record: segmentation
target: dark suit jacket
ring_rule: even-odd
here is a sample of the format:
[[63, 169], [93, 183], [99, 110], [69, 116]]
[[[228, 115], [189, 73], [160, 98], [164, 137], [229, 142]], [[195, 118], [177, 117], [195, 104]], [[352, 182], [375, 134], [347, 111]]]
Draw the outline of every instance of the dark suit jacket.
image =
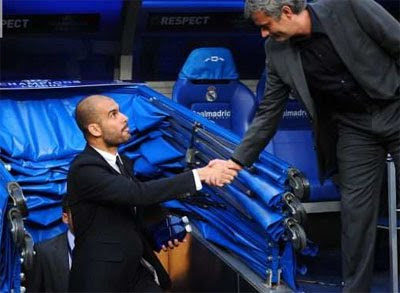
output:
[[[344, 63], [358, 83], [372, 99], [400, 99], [399, 81], [400, 77], [400, 24], [378, 4], [372, 0], [322, 0], [311, 4], [334, 47]], [[333, 130], [329, 109], [316, 109], [307, 86], [301, 62], [300, 53], [292, 46], [291, 41], [279, 42], [271, 39], [266, 42], [266, 65], [269, 71], [264, 97], [253, 121], [241, 143], [236, 149], [232, 158], [245, 166], [250, 166], [258, 157], [275, 133], [278, 124], [284, 110], [290, 89], [294, 89], [297, 93], [300, 101], [305, 107], [313, 126], [316, 143], [321, 178], [327, 178], [336, 168], [336, 138]]]
[[83, 152], [74, 159], [68, 174], [68, 189], [69, 203], [71, 207], [75, 238], [75, 245], [69, 283], [69, 290], [82, 292], [91, 291], [106, 291], [119, 292], [132, 290], [135, 274], [143, 256], [156, 269], [162, 288], [168, 288], [170, 284], [169, 277], [158, 260], [144, 236], [140, 217], [133, 212], [133, 206], [140, 207], [176, 198], [179, 194], [194, 194], [196, 190], [193, 175], [191, 171], [180, 174], [172, 178], [166, 178], [144, 182], [139, 181], [132, 175], [132, 161], [121, 155], [124, 165], [131, 175], [131, 180], [115, 171], [103, 158], [100, 154], [88, 145]]
[[67, 233], [65, 232], [53, 238], [39, 243], [35, 245], [36, 254], [34, 258], [33, 266], [27, 273], [27, 292], [66, 292], [68, 288], [69, 263], [67, 237]]

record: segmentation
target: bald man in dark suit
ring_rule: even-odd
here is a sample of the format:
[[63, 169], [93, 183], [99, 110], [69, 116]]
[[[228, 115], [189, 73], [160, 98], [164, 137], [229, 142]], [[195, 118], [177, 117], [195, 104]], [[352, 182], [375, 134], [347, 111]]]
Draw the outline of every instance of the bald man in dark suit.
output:
[[182, 196], [189, 196], [202, 188], [202, 183], [220, 186], [231, 182], [236, 174], [227, 168], [212, 168], [208, 166], [179, 174], [173, 177], [141, 182], [133, 174], [133, 162], [118, 153], [118, 146], [130, 140], [130, 134], [127, 117], [120, 112], [119, 105], [110, 97], [96, 95], [85, 98], [76, 107], [76, 120], [86, 139], [87, 145], [84, 151], [75, 158], [68, 173], [68, 194], [74, 225], [75, 237], [75, 246], [69, 283], [69, 290], [73, 292], [159, 292], [170, 287], [170, 279], [153, 251], [146, 236], [142, 214], [144, 207]]

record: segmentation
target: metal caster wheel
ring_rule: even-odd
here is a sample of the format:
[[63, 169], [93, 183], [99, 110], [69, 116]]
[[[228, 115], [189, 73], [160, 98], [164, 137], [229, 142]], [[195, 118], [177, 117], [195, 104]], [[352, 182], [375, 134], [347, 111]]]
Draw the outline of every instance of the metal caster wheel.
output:
[[300, 199], [305, 199], [309, 196], [310, 190], [310, 184], [307, 178], [298, 170], [294, 168], [290, 168], [288, 174], [289, 182], [289, 186], [293, 189], [293, 193]]
[[33, 264], [33, 258], [35, 253], [34, 250], [34, 243], [31, 235], [27, 232], [25, 232], [23, 245], [22, 246], [22, 250], [21, 255], [23, 258], [24, 259], [23, 264], [25, 270], [27, 270], [31, 268]]
[[307, 219], [307, 215], [306, 211], [304, 207], [298, 198], [293, 194], [289, 192], [287, 192], [283, 195], [283, 199], [286, 205], [284, 208], [284, 211], [289, 214], [288, 215], [289, 217], [293, 217], [299, 224], [303, 224], [305, 223]]
[[293, 246], [296, 251], [301, 251], [306, 248], [307, 242], [307, 238], [305, 233], [303, 229], [295, 220], [291, 218], [287, 218], [285, 221], [285, 225], [287, 229], [287, 235], [288, 239], [292, 242]]
[[24, 217], [28, 216], [28, 207], [27, 209], [26, 201], [21, 188], [19, 184], [16, 182], [9, 182], [7, 185], [7, 189], [11, 199], [13, 200], [13, 206], [17, 207], [18, 208], [20, 212], [22, 217]]
[[13, 242], [18, 246], [20, 246], [23, 242], [25, 233], [24, 228], [23, 220], [20, 212], [18, 208], [14, 207], [13, 207], [8, 210], [7, 215], [11, 231]]

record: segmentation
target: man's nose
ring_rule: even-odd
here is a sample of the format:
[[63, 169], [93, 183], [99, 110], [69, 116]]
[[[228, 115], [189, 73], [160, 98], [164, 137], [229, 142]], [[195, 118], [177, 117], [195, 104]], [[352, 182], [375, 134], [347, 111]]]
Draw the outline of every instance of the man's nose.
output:
[[269, 32], [268, 30], [261, 28], [261, 36], [264, 38], [268, 37], [270, 33]]
[[120, 113], [121, 115], [121, 117], [124, 122], [128, 122], [128, 117], [122, 113]]

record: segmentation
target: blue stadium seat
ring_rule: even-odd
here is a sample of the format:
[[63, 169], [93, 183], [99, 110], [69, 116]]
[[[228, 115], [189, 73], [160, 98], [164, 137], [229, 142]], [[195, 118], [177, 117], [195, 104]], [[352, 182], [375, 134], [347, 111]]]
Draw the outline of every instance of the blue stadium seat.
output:
[[240, 82], [232, 54], [227, 48], [217, 47], [208, 47], [206, 48], [199, 48], [192, 51], [182, 68], [174, 87], [172, 96], [173, 100], [182, 105], [207, 118], [241, 136], [244, 134], [254, 116], [258, 103], [255, 96], [244, 84]]
[[[266, 150], [279, 158], [291, 164], [304, 173], [310, 183], [310, 192], [309, 197], [303, 200], [313, 202], [339, 200], [340, 196], [338, 188], [334, 182], [330, 179], [324, 181], [322, 186], [319, 180], [317, 158], [314, 146], [313, 132], [306, 112], [300, 102], [293, 97], [293, 94], [289, 99], [281, 121], [277, 131], [267, 147]], [[260, 102], [263, 99], [263, 95], [265, 87], [266, 75], [264, 71], [257, 86], [257, 97]]]

